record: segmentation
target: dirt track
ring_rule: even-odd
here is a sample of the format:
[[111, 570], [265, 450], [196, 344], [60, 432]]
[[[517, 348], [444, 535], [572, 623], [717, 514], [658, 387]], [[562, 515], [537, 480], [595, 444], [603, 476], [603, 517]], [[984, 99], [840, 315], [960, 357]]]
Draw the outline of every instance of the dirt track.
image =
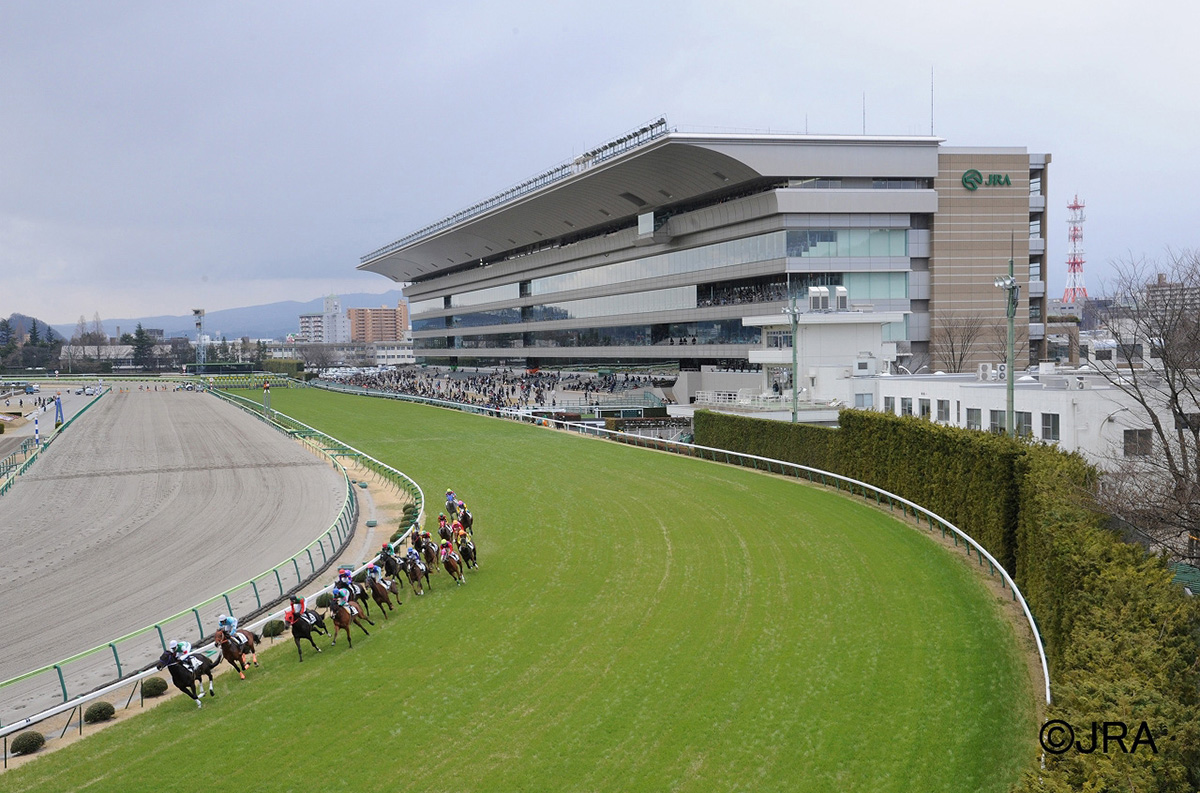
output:
[[186, 608], [243, 581], [302, 549], [335, 520], [345, 490], [341, 478], [326, 464], [277, 431], [211, 396], [187, 392], [137, 392], [107, 395], [61, 437], [0, 502], [0, 681], [100, 644]]

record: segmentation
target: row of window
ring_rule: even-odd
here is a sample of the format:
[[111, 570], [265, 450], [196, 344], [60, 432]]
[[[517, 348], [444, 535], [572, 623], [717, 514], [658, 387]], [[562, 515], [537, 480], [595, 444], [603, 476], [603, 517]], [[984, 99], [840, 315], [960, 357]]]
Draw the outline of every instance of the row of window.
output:
[[[515, 308], [506, 308], [413, 320], [413, 331], [492, 326], [546, 321], [590, 319], [619, 315], [767, 302], [780, 302], [788, 299], [786, 277], [771, 276], [583, 299]], [[793, 288], [802, 296], [807, 285], [845, 284], [851, 300], [906, 299], [908, 294], [908, 274], [904, 272], [876, 272], [872, 273], [798, 274], [793, 277]]]
[[413, 316], [434, 311], [512, 300], [531, 295], [542, 295], [644, 279], [715, 269], [734, 265], [761, 262], [785, 258], [907, 257], [907, 229], [827, 229], [780, 231], [566, 273], [533, 279], [523, 284], [515, 283], [454, 294], [447, 299], [442, 297], [413, 302], [410, 308]]
[[740, 319], [701, 322], [643, 325], [488, 334], [472, 336], [442, 336], [414, 339], [414, 350], [447, 349], [497, 349], [575, 347], [638, 346], [662, 348], [657, 351], [668, 357], [682, 356], [690, 357], [688, 352], [679, 348], [696, 348], [707, 345], [737, 344], [742, 345], [757, 344], [761, 337], [760, 329], [743, 327]]
[[[1123, 453], [1125, 457], [1149, 456], [1153, 450], [1153, 431], [1149, 429], [1125, 429], [1123, 435]], [[932, 419], [931, 399], [919, 397], [916, 402], [917, 413], [914, 413], [914, 399], [909, 397], [900, 397], [900, 415], [917, 415], [925, 419]], [[1056, 413], [1041, 413], [1041, 440], [1051, 442], [1060, 441], [1060, 415]], [[1033, 412], [1014, 411], [1016, 434], [1022, 437], [1033, 437]], [[1002, 434], [1007, 431], [1006, 410], [989, 410], [988, 431]], [[966, 408], [966, 429], [983, 430], [982, 408]], [[950, 399], [937, 399], [936, 406], [938, 422], [950, 423]], [[856, 394], [854, 407], [868, 409], [873, 407], [873, 394]], [[896, 397], [884, 396], [883, 411], [896, 414]]]

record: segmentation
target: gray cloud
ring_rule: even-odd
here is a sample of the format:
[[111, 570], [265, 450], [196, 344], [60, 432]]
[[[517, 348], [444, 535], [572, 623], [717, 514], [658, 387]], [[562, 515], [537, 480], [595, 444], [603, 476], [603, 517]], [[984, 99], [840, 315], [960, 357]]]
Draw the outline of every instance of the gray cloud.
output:
[[[1065, 202], [1075, 191], [1088, 200], [1088, 279], [1095, 285], [1115, 256], [1197, 245], [1190, 192], [1200, 166], [1190, 150], [1198, 82], [1189, 35], [1200, 15], [1193, 7], [1172, 9], [1172, 24], [1115, 3], [920, 4], [648, 3], [564, 4], [539, 3], [365, 4], [282, 3], [181, 5], [112, 2], [3, 4], [0, 34], [0, 315], [18, 309], [60, 323], [97, 311], [106, 316], [184, 312], [198, 301], [214, 309], [276, 299], [307, 299], [327, 290], [385, 291], [391, 282], [353, 271], [360, 255], [661, 113], [680, 127], [849, 133], [861, 132], [863, 93], [869, 133], [923, 134], [929, 131], [929, 69], [937, 68], [937, 133], [956, 145], [1021, 145], [1053, 153], [1051, 224], [1066, 219]], [[1051, 294], [1063, 287], [1066, 224], [1050, 227]]]

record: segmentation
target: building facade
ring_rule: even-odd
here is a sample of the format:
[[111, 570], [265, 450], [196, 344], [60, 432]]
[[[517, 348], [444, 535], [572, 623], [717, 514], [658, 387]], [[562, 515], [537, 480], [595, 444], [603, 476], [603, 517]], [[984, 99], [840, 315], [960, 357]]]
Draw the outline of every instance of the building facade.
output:
[[[615, 365], [678, 366], [683, 370], [751, 365], [751, 351], [761, 348], [762, 327], [745, 324], [742, 317], [781, 313], [792, 295], [807, 296], [810, 287], [845, 288], [849, 310], [897, 315], [881, 327], [882, 343], [895, 343], [897, 365], [932, 365], [938, 351], [938, 316], [977, 317], [989, 326], [1004, 321], [1005, 294], [993, 285], [994, 276], [1006, 274], [1011, 254], [1022, 290], [1019, 319], [1030, 358], [1040, 359], [1042, 337], [1032, 319], [1045, 315], [1042, 273], [1045, 173], [1049, 157], [1014, 149], [943, 149], [934, 137], [719, 135], [678, 133], [661, 122], [607, 144], [363, 257], [360, 267], [408, 283], [414, 351], [420, 361], [474, 365]], [[964, 366], [991, 359], [980, 332]]]
[[380, 341], [396, 341], [408, 339], [409, 330], [408, 307], [406, 302], [400, 301], [395, 308], [382, 307], [378, 308], [350, 308], [347, 312], [350, 325], [350, 340], [354, 342], [369, 343]]
[[333, 344], [342, 344], [350, 342], [350, 321], [342, 310], [339, 296], [331, 295], [324, 298], [323, 312], [299, 315], [299, 330], [298, 339], [312, 343]]

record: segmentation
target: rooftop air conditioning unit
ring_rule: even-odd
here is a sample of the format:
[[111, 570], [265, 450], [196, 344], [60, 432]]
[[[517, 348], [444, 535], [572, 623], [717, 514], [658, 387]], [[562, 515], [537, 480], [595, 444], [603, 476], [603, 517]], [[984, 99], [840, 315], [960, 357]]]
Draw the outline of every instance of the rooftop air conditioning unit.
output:
[[1007, 380], [1008, 367], [1006, 363], [999, 363], [995, 368], [995, 375], [994, 379], [999, 380]]
[[842, 286], [835, 287], [836, 310], [839, 311], [848, 311], [848, 290]]
[[810, 311], [828, 311], [830, 307], [830, 296], [829, 287], [817, 286], [808, 288], [809, 305]]
[[992, 379], [992, 365], [989, 363], [979, 363], [977, 370], [977, 379], [981, 381], [986, 381]]

